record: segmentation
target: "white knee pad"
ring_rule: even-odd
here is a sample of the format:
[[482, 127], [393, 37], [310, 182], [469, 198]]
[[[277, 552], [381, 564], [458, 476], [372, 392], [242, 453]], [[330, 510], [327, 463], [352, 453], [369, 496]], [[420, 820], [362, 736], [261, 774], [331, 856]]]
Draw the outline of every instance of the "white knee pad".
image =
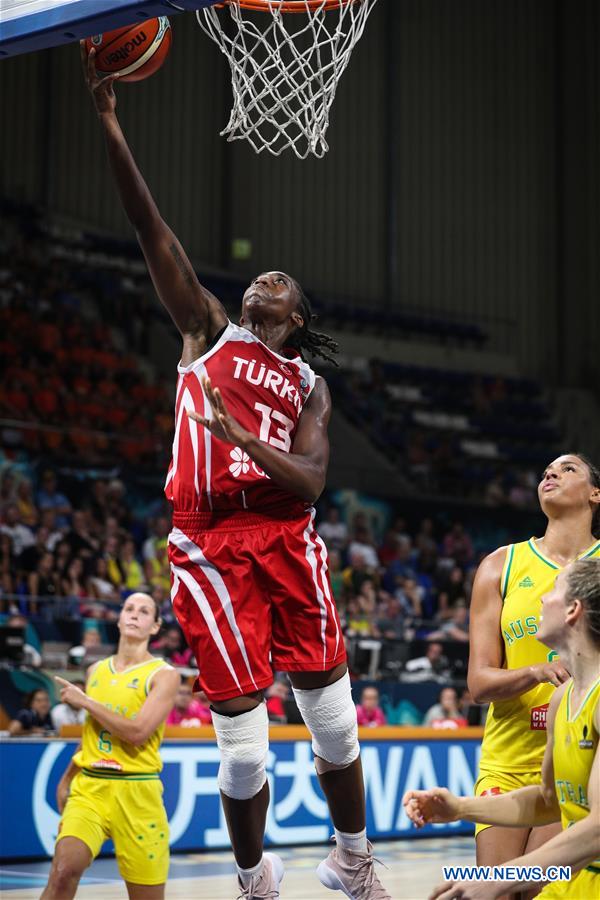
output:
[[308, 690], [293, 689], [294, 697], [304, 720], [312, 735], [312, 748], [315, 755], [330, 764], [327, 768], [316, 764], [320, 774], [330, 768], [344, 768], [351, 764], [359, 755], [360, 749], [358, 741], [357, 716], [352, 698], [349, 674], [347, 672], [343, 677], [334, 683], [323, 688]]
[[212, 711], [212, 718], [221, 755], [221, 760], [218, 775], [218, 786], [223, 793], [230, 798], [243, 800], [252, 798], [260, 791], [266, 780], [266, 762], [269, 741], [268, 728], [268, 716], [265, 702], [246, 713], [230, 717]]

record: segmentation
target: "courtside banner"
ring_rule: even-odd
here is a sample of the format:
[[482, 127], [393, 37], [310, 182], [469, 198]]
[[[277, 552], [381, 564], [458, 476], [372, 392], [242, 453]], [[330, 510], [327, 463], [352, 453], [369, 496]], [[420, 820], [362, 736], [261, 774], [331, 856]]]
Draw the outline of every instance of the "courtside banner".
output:
[[[362, 756], [366, 789], [368, 834], [373, 839], [417, 836], [403, 811], [401, 802], [404, 791], [443, 785], [459, 795], [472, 794], [480, 746], [480, 739], [450, 740], [362, 741]], [[52, 855], [59, 821], [55, 798], [57, 784], [77, 746], [77, 741], [1, 739], [0, 744], [0, 794], [3, 812], [0, 816], [0, 855], [2, 859]], [[215, 742], [167, 741], [162, 745], [164, 800], [170, 824], [170, 843], [173, 850], [190, 851], [205, 848], [222, 848], [231, 846], [220, 807], [217, 783], [218, 751]], [[324, 843], [330, 838], [331, 832], [326, 805], [315, 774], [310, 743], [301, 741], [272, 741], [268, 761], [271, 801], [265, 838], [270, 845]], [[449, 825], [428, 826], [418, 832], [418, 836], [473, 833], [473, 826], [463, 821]], [[111, 852], [112, 848], [107, 842], [102, 852]]]

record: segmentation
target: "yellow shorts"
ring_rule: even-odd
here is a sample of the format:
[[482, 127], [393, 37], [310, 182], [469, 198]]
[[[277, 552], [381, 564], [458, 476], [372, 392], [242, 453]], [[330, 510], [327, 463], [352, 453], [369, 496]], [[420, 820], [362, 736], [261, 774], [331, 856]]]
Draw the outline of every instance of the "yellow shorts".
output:
[[[533, 785], [539, 785], [541, 782], [541, 772], [509, 773], [504, 772], [500, 773], [496, 773], [480, 769], [479, 776], [474, 787], [474, 794], [476, 797], [481, 796], [488, 792], [491, 794], [504, 794], [522, 787]], [[483, 824], [476, 824], [475, 835], [480, 832], [491, 826]]]
[[546, 884], [538, 896], [544, 900], [589, 900], [600, 897], [600, 867], [590, 867], [575, 874], [569, 882], [554, 882]]
[[166, 883], [169, 866], [169, 826], [162, 799], [163, 785], [158, 777], [93, 776], [80, 771], [72, 781], [70, 793], [59, 827], [57, 842], [66, 837], [75, 837], [83, 841], [89, 848], [94, 859], [108, 838], [113, 839], [119, 871], [124, 880], [139, 884], [153, 885]]

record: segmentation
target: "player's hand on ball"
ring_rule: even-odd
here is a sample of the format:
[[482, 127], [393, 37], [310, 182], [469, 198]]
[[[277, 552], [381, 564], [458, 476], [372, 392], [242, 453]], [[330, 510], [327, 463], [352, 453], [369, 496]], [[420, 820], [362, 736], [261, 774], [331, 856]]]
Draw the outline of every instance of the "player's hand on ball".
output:
[[55, 676], [55, 680], [60, 684], [60, 696], [61, 702], [67, 703], [71, 706], [78, 709], [85, 708], [87, 697], [86, 693], [77, 686], [58, 676]]
[[420, 828], [427, 824], [453, 822], [459, 818], [460, 800], [446, 788], [436, 788], [424, 791], [407, 791], [403, 798], [403, 805], [407, 815], [416, 827]]
[[115, 80], [119, 77], [118, 73], [101, 78], [97, 74], [95, 63], [96, 49], [92, 48], [88, 54], [86, 50], [85, 41], [80, 41], [80, 52], [85, 82], [93, 98], [98, 114], [109, 113], [115, 110], [117, 101], [113, 86]]
[[188, 417], [207, 428], [215, 437], [226, 442], [242, 447], [249, 436], [248, 432], [230, 415], [225, 405], [219, 388], [213, 388], [209, 378], [203, 378], [202, 382], [205, 394], [209, 401], [213, 414], [212, 418], [208, 419], [193, 410], [187, 410]]

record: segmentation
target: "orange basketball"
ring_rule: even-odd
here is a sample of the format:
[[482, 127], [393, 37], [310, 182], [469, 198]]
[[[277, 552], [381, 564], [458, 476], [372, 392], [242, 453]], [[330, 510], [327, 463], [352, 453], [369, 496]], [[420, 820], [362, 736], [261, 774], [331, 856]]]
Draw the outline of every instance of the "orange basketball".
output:
[[92, 47], [97, 51], [95, 60], [97, 72], [101, 77], [113, 73], [120, 73], [119, 81], [132, 82], [143, 80], [156, 72], [163, 64], [169, 52], [171, 44], [171, 30], [168, 17], [150, 18], [142, 23], [117, 29], [85, 39], [88, 53]]

